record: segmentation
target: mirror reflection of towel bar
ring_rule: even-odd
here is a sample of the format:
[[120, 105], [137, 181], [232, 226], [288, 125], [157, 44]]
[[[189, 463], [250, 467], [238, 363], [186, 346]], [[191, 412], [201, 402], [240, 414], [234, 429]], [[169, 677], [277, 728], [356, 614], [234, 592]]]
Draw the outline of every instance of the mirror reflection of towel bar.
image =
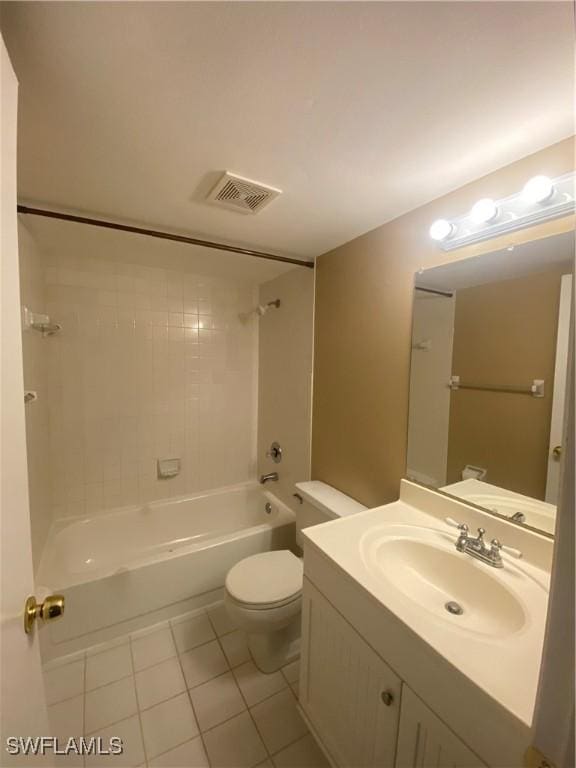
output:
[[476, 390], [480, 390], [496, 392], [503, 392], [530, 395], [534, 397], [540, 398], [544, 397], [544, 380], [534, 379], [529, 387], [523, 387], [508, 385], [486, 385], [465, 383], [461, 382], [459, 376], [453, 375], [450, 379], [448, 385], [453, 390], [465, 389]]

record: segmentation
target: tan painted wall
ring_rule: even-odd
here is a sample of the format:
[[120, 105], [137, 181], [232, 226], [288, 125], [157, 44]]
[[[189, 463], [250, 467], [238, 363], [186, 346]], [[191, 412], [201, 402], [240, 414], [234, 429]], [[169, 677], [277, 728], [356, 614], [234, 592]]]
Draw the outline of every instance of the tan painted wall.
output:
[[[276, 471], [280, 474], [278, 483], [268, 486], [287, 504], [294, 507], [294, 483], [310, 478], [311, 383], [312, 369], [314, 275], [312, 269], [296, 268], [260, 286], [259, 300], [261, 304], [279, 298], [282, 305], [277, 309], [272, 309], [259, 320], [258, 454], [258, 474]], [[276, 464], [265, 453], [275, 439], [283, 449], [282, 463]]]
[[478, 198], [486, 196], [500, 198], [519, 190], [528, 178], [539, 173], [557, 176], [574, 169], [574, 139], [566, 139], [400, 217], [320, 257], [317, 263], [316, 286], [312, 461], [312, 477], [325, 481], [368, 505], [382, 504], [397, 498], [400, 480], [405, 471], [406, 455], [413, 274], [417, 270], [539, 238], [574, 228], [574, 217], [568, 217], [445, 254], [428, 238], [429, 223], [442, 216], [457, 215], [469, 209]]
[[462, 381], [488, 386], [502, 384], [528, 386], [534, 378], [546, 380], [544, 398], [490, 391], [463, 390], [451, 392], [448, 462], [448, 483], [459, 481], [465, 464], [471, 464], [487, 468], [486, 482], [543, 500], [545, 495], [558, 311], [562, 270], [557, 268], [553, 271], [459, 290], [456, 294], [452, 373], [460, 376]]

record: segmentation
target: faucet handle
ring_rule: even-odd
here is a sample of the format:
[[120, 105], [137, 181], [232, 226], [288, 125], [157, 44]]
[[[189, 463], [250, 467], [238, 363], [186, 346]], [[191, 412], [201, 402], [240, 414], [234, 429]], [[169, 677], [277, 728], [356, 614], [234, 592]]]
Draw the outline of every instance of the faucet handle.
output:
[[469, 529], [468, 525], [465, 523], [459, 523], [451, 517], [446, 517], [445, 520], [446, 523], [451, 526], [457, 528], [465, 533], [468, 533]]
[[518, 549], [501, 544], [501, 543], [498, 539], [494, 538], [491, 542], [491, 548], [494, 553], [501, 550], [514, 557], [520, 560], [523, 556], [523, 553]]

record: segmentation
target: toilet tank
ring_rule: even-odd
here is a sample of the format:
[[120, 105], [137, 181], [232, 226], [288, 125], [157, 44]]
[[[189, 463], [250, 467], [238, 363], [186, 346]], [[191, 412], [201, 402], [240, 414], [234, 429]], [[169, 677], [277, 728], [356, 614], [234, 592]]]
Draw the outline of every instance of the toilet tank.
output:
[[368, 509], [365, 506], [338, 490], [320, 481], [307, 481], [294, 484], [298, 494], [302, 499], [296, 510], [296, 538], [298, 545], [302, 548], [303, 544], [301, 534], [301, 529], [353, 514]]

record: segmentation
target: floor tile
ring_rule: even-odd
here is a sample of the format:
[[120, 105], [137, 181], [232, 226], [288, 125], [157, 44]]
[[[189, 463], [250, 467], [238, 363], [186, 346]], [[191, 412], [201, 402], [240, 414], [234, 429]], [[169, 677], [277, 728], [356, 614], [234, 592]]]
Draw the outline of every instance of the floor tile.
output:
[[157, 705], [141, 713], [142, 725], [145, 745], [148, 759], [161, 754], [191, 739], [199, 734], [198, 728], [187, 693], [184, 693], [174, 698]]
[[251, 659], [250, 653], [248, 647], [246, 635], [243, 630], [236, 630], [221, 637], [220, 641], [227, 659], [231, 667], [235, 667], [240, 665]]
[[50, 762], [50, 768], [84, 768], [84, 755], [71, 754], [65, 755], [52, 755]]
[[178, 659], [174, 657], [136, 673], [135, 677], [139, 708], [142, 710], [173, 697], [178, 694], [186, 691], [186, 686]]
[[276, 768], [330, 768], [329, 763], [315, 741], [310, 733], [304, 737], [273, 756], [273, 761]]
[[97, 735], [102, 737], [103, 744], [107, 744], [112, 736], [122, 739], [123, 746], [123, 754], [111, 756], [87, 755], [85, 759], [86, 768], [114, 768], [122, 766], [133, 768], [142, 764], [145, 760], [140, 724], [137, 715], [98, 731]]
[[219, 603], [206, 609], [210, 619], [218, 636], [228, 633], [238, 628], [237, 624], [229, 616], [224, 603]]
[[151, 666], [171, 657], [175, 656], [176, 652], [170, 629], [166, 626], [158, 630], [142, 635], [132, 637], [132, 650], [135, 670], [138, 671]]
[[227, 673], [197, 687], [193, 688], [190, 692], [192, 702], [201, 731], [211, 728], [240, 713], [246, 709], [243, 698], [232, 674]]
[[[170, 628], [170, 622], [167, 620], [155, 624], [146, 626], [140, 629], [131, 632], [129, 636], [131, 640], [135, 640], [153, 634], [162, 630]], [[177, 621], [179, 617], [175, 617], [174, 621]]]
[[217, 641], [213, 641], [202, 646], [183, 653], [180, 657], [187, 685], [190, 688], [203, 683], [229, 670], [228, 664], [220, 647]]
[[151, 760], [149, 764], [150, 768], [209, 768], [209, 762], [201, 738], [197, 737]]
[[290, 687], [297, 699], [299, 699], [299, 681], [295, 681], [297, 682], [290, 683]]
[[297, 711], [295, 698], [290, 689], [285, 689], [253, 707], [250, 710], [260, 734], [269, 752], [274, 753], [287, 746], [308, 732], [308, 728]]
[[297, 660], [289, 664], [282, 668], [282, 672], [286, 679], [289, 683], [293, 683], [299, 680], [300, 670], [300, 659]]
[[56, 703], [83, 693], [84, 689], [84, 668], [85, 663], [83, 659], [78, 661], [58, 667], [50, 669], [44, 673], [44, 679], [46, 696], [46, 700], [48, 705]]
[[178, 652], [181, 653], [213, 640], [216, 636], [209, 619], [207, 615], [204, 613], [186, 620], [172, 623], [172, 630]]
[[81, 695], [53, 705], [48, 708], [48, 715], [51, 734], [57, 737], [61, 740], [65, 740], [71, 737], [78, 737], [83, 734], [84, 714], [84, 696]]
[[123, 635], [123, 636], [115, 638], [109, 641], [92, 646], [86, 650], [86, 656], [93, 656], [116, 647], [123, 645], [127, 645], [129, 642], [129, 635]]
[[246, 712], [231, 719], [209, 731], [204, 734], [204, 740], [212, 768], [251, 768], [264, 760], [267, 756], [264, 745], [258, 734], [250, 715]]
[[127, 718], [138, 712], [134, 681], [134, 677], [129, 677], [87, 692], [85, 704], [85, 733], [92, 733], [105, 726]]
[[284, 688], [287, 687], [287, 682], [281, 673], [277, 672], [270, 674], [265, 674], [259, 671], [253, 662], [250, 661], [234, 669], [233, 672], [240, 688], [249, 706], [253, 705]]
[[46, 662], [42, 666], [43, 672], [47, 672], [53, 669], [58, 668], [77, 661], [83, 661], [86, 654], [85, 650], [73, 653], [58, 657]]
[[268, 759], [259, 764], [254, 768], [274, 768], [272, 761]]
[[86, 690], [88, 691], [128, 676], [132, 674], [132, 664], [129, 646], [125, 644], [120, 646], [112, 648], [96, 655], [87, 657], [86, 662]]

